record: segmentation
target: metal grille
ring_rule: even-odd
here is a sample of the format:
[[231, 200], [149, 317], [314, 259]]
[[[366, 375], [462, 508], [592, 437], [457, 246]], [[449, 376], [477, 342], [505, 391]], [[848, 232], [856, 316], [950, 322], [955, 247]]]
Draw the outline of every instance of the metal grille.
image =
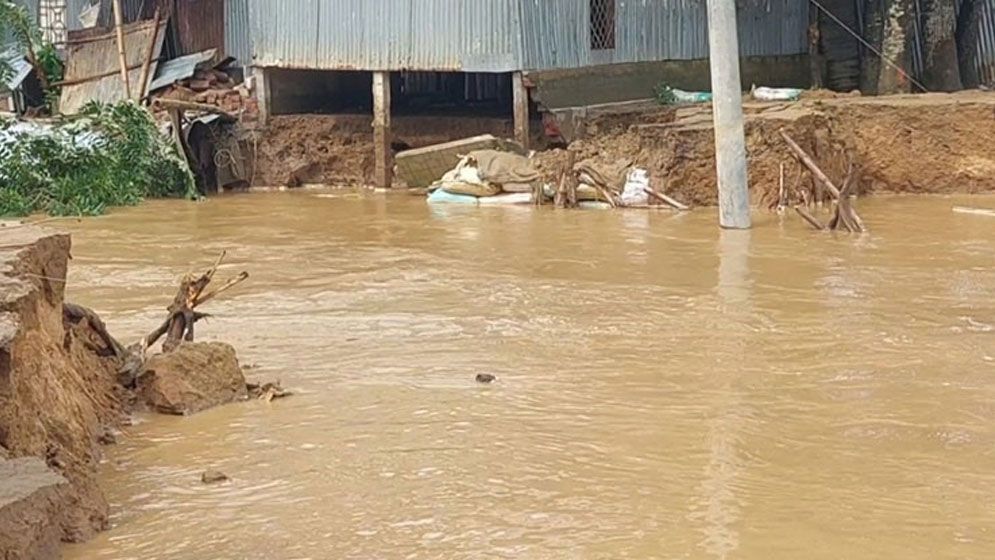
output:
[[66, 39], [67, 19], [67, 11], [66, 0], [40, 0], [39, 7], [38, 21], [44, 40], [58, 45], [64, 43]]
[[616, 30], [616, 0], [590, 0], [590, 46], [592, 50], [605, 50], [614, 49], [616, 45], [615, 28]]

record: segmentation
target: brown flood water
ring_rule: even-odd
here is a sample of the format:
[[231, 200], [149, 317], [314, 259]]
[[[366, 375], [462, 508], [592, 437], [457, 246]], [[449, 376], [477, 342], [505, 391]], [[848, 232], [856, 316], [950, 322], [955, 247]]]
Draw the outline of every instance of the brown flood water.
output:
[[[340, 193], [253, 194], [194, 203], [155, 202], [70, 226], [76, 236], [69, 297], [100, 311], [113, 331], [129, 342], [156, 325], [181, 273], [208, 265], [222, 248], [233, 251], [224, 275], [250, 269], [251, 282], [209, 308], [218, 316], [197, 332], [235, 344], [251, 378], [278, 379], [300, 393], [289, 400], [239, 403], [189, 418], [144, 417], [108, 452], [101, 476], [112, 503], [114, 528], [86, 545], [66, 548], [69, 559], [559, 559], [678, 558], [781, 559], [982, 559], [995, 557], [995, 218], [951, 213], [953, 204], [995, 207], [995, 198], [877, 198], [859, 203], [872, 234], [862, 237], [810, 233], [799, 218], [759, 215], [753, 232], [720, 232], [709, 209], [682, 216], [642, 212], [559, 212], [526, 208], [428, 207], [422, 198]], [[227, 485], [203, 486], [198, 479], [204, 469], [220, 469], [233, 478]], [[480, 371], [500, 378], [488, 387], [473, 382]]]

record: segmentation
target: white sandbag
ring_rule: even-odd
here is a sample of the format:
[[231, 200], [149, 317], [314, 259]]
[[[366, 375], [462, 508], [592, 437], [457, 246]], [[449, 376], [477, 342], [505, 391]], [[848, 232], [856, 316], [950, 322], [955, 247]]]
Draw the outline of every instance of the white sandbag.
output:
[[649, 197], [646, 190], [650, 187], [649, 177], [646, 170], [639, 168], [633, 168], [628, 173], [626, 182], [621, 197], [621, 201], [624, 206], [639, 206], [649, 204]]

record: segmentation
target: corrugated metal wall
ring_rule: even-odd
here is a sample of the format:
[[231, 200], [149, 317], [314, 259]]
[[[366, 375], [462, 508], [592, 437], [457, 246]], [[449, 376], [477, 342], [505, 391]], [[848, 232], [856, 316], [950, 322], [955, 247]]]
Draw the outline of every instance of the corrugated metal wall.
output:
[[980, 19], [978, 27], [979, 38], [978, 43], [978, 49], [974, 57], [974, 63], [982, 83], [995, 86], [995, 0], [982, 0]]
[[[619, 0], [617, 12], [617, 46], [611, 51], [591, 51], [588, 25], [590, 4], [587, 0], [521, 0], [524, 43], [524, 65], [528, 70], [569, 68], [593, 64], [641, 62], [645, 61], [702, 59], [708, 57], [707, 17], [704, 0]], [[788, 55], [807, 53], [808, 2], [800, 0], [748, 0], [739, 4], [739, 29], [742, 56]]]
[[393, 0], [299, 0], [292, 2], [274, 2], [270, 0], [248, 0], [252, 32], [251, 39], [257, 65], [293, 68], [386, 70], [416, 69], [421, 70], [508, 71], [516, 69], [520, 45], [517, 0], [415, 0], [400, 2]]
[[[617, 0], [617, 47], [610, 51], [591, 51], [589, 44], [590, 0], [414, 0], [403, 2], [388, 0], [300, 0], [293, 2], [274, 2], [270, 0], [248, 0], [256, 65], [295, 68], [379, 70], [383, 69], [454, 70], [499, 72], [520, 69], [570, 68], [602, 63], [707, 58], [705, 0]], [[744, 55], [787, 55], [807, 52], [808, 3], [802, 0], [743, 0], [740, 10], [741, 42]]]
[[225, 0], [225, 50], [228, 55], [237, 58], [236, 64], [245, 67], [251, 65], [253, 52], [251, 38], [250, 21], [248, 0]]

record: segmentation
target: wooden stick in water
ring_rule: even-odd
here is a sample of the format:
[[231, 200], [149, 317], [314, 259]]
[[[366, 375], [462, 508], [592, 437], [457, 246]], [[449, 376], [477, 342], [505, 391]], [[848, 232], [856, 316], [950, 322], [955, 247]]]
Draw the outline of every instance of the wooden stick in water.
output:
[[644, 192], [650, 196], [680, 211], [687, 211], [691, 208], [669, 196], [659, 192], [651, 188], [644, 188]]
[[781, 129], [780, 134], [792, 152], [812, 173], [816, 180], [821, 182], [832, 193], [835, 198], [839, 199], [840, 195], [840, 190], [818, 166], [810, 156], [785, 132]]

